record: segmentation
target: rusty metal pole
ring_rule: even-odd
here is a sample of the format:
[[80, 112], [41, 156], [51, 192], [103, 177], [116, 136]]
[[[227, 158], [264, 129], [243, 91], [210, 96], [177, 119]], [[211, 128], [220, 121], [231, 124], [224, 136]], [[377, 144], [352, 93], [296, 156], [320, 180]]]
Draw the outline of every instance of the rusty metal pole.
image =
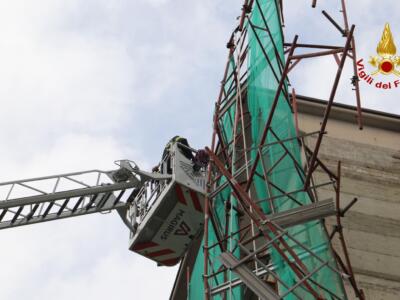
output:
[[321, 126], [320, 132], [309, 164], [310, 168], [307, 174], [306, 179], [304, 185], [304, 191], [308, 188], [310, 180], [314, 166], [319, 150], [326, 127], [331, 108], [333, 104], [339, 82], [343, 69], [346, 58], [351, 45], [351, 41], [353, 34], [355, 26], [353, 24], [348, 35], [346, 43], [344, 48], [343, 53], [340, 64], [338, 68], [328, 102], [323, 119]]
[[312, 8], [315, 8], [316, 6], [317, 0], [312, 0]]
[[[357, 122], [360, 130], [364, 129], [363, 128], [362, 120], [361, 99], [360, 91], [357, 68], [357, 61], [356, 48], [354, 36], [353, 36], [351, 41], [353, 66], [354, 78], [354, 88], [356, 96], [357, 118]], [[341, 0], [342, 10], [343, 19], [344, 19], [345, 30], [347, 33], [349, 29], [347, 13], [346, 7], [345, 0]]]
[[294, 115], [295, 127], [296, 131], [296, 135], [299, 136], [300, 136], [300, 133], [298, 121], [298, 115], [297, 100], [295, 90], [293, 87], [292, 92], [292, 104]]
[[340, 191], [341, 179], [341, 161], [338, 161], [337, 169], [336, 190], [336, 206], [337, 212], [336, 217], [337, 227], [337, 231], [339, 234], [339, 238], [346, 263], [346, 267], [349, 273], [348, 275], [350, 276], [349, 280], [352, 285], [357, 297], [362, 300], [366, 299], [365, 298], [363, 291], [358, 288], [355, 278], [346, 244], [344, 237], [343, 231], [343, 227], [341, 223], [341, 218], [340, 199], [340, 195], [341, 189]]
[[[208, 258], [209, 254], [208, 249], [208, 228], [210, 209], [210, 200], [208, 196], [211, 186], [211, 176], [212, 172], [211, 167], [211, 161], [208, 168], [207, 189], [207, 195], [205, 199], [205, 209], [204, 234], [203, 236], [204, 244], [203, 248], [204, 254], [203, 280], [204, 284], [204, 299], [209, 300], [209, 296], [208, 273]], [[211, 149], [215, 150], [216, 142], [218, 116], [219, 108], [220, 103], [223, 97], [224, 90], [224, 86], [228, 75], [230, 60], [234, 52], [234, 46], [231, 46], [229, 49], [228, 59], [227, 60], [220, 91], [217, 100], [215, 111], [213, 131], [211, 146]], [[233, 33], [232, 35], [229, 41], [233, 41]]]
[[[266, 139], [269, 128], [272, 122], [273, 115], [280, 97], [281, 92], [284, 86], [285, 80], [290, 66], [291, 58], [296, 47], [298, 37], [297, 34], [294, 38], [292, 45], [289, 52], [285, 67], [281, 76], [273, 102], [271, 108], [261, 139], [259, 146], [260, 148], [263, 146]], [[258, 162], [260, 158], [258, 151], [250, 172], [249, 179], [246, 186], [246, 193], [250, 188], [251, 183], [255, 173]]]

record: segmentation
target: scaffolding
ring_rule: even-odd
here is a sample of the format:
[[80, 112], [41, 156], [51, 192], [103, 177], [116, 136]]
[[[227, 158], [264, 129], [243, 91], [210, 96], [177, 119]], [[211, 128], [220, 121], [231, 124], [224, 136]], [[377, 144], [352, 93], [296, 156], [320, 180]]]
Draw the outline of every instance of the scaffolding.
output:
[[[229, 51], [220, 91], [215, 107], [211, 148], [206, 148], [211, 158], [208, 174], [207, 194], [205, 206], [204, 239], [192, 270], [188, 270], [188, 299], [300, 299], [347, 299], [346, 283], [357, 298], [364, 299], [363, 291], [357, 286], [343, 235], [341, 219], [356, 200], [343, 208], [340, 201], [340, 161], [336, 171], [331, 170], [319, 159], [318, 154], [324, 136], [330, 112], [346, 60], [351, 59], [354, 72], [352, 83], [355, 93], [358, 127], [362, 129], [360, 97], [356, 67], [356, 52], [354, 36], [354, 25], [349, 26], [346, 9], [345, 0], [340, 0], [343, 27], [326, 12], [322, 13], [343, 38], [343, 46], [298, 43], [298, 35], [290, 42], [284, 41], [282, 29], [283, 22], [282, 1], [268, 0], [245, 0], [239, 22], [226, 45]], [[333, 56], [338, 66], [320, 128], [317, 132], [305, 133], [299, 132], [295, 89], [289, 90], [289, 74], [299, 63], [320, 56]], [[334, 193], [331, 199], [318, 199], [318, 189], [324, 186], [331, 186]], [[327, 174], [326, 182], [315, 184], [312, 174], [317, 170]], [[335, 216], [336, 225], [331, 228], [325, 225], [324, 217]], [[311, 144], [306, 141], [310, 137], [314, 137], [315, 143]], [[316, 7], [317, 1], [313, 0], [311, 6]], [[338, 244], [341, 249], [335, 249], [334, 245]]]

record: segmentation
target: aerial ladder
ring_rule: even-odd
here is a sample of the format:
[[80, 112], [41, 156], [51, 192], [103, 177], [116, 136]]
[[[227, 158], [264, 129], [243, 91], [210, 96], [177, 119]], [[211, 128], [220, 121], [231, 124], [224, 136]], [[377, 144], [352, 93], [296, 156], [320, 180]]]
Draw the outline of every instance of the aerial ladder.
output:
[[[188, 147], [177, 142], [171, 148], [168, 155], [160, 162], [157, 172], [148, 172], [140, 169], [132, 160], [116, 160], [117, 169], [108, 171], [90, 170], [0, 183], [0, 230], [5, 229], [97, 213], [106, 213], [115, 210], [129, 231], [129, 249], [154, 261], [161, 266], [173, 266], [177, 264], [203, 232], [204, 222], [204, 207], [206, 191], [206, 163], [199, 168], [194, 168], [194, 163], [183, 154], [179, 147]], [[269, 216], [271, 220], [283, 227], [289, 227], [312, 220], [323, 218], [334, 214], [335, 210], [332, 198], [323, 201]], [[192, 152], [197, 151], [189, 147]]]
[[133, 161], [125, 160], [116, 161], [117, 169], [109, 171], [92, 170], [12, 181], [0, 183], [0, 229], [4, 229], [62, 219], [76, 217], [96, 213], [105, 213], [115, 210], [129, 230], [129, 249], [146, 257], [163, 266], [172, 266], [178, 263], [191, 244], [202, 232], [204, 220], [205, 166], [198, 168], [193, 168], [193, 162], [180, 151], [178, 144], [174, 144], [171, 148], [168, 155], [160, 162], [159, 172], [147, 172], [139, 168]]

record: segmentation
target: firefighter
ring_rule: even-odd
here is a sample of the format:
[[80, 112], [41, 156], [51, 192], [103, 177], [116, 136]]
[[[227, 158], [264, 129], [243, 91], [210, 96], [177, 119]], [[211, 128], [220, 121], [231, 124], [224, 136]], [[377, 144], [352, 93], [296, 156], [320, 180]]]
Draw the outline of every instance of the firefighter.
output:
[[[165, 161], [167, 165], [167, 173], [170, 174], [172, 173], [171, 163], [170, 156], [170, 152], [174, 144], [178, 143], [178, 147], [182, 154], [187, 158], [192, 161], [193, 161], [194, 157], [189, 145], [187, 139], [179, 136], [174, 136], [167, 144], [164, 149], [161, 162], [161, 173], [164, 173], [163, 166], [163, 162]], [[153, 172], [158, 172], [160, 168], [159, 169], [159, 164], [152, 169]]]
[[205, 168], [208, 164], [210, 159], [208, 154], [205, 150], [201, 149], [197, 151], [192, 161], [194, 162], [193, 169], [196, 173], [197, 172], [201, 170], [201, 168]]

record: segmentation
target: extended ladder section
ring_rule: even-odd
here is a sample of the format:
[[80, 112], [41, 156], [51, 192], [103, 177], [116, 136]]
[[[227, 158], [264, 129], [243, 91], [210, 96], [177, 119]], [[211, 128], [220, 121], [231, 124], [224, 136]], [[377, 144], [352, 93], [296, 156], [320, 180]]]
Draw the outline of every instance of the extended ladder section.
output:
[[99, 212], [109, 211], [115, 209], [119, 211], [121, 215], [126, 211], [132, 196], [144, 183], [145, 179], [132, 172], [133, 168], [128, 161], [122, 161], [119, 169], [112, 171], [106, 171], [94, 170], [20, 180], [0, 183], [0, 192], [1, 197], [0, 206], [0, 229], [4, 229], [14, 227], [84, 215]]

